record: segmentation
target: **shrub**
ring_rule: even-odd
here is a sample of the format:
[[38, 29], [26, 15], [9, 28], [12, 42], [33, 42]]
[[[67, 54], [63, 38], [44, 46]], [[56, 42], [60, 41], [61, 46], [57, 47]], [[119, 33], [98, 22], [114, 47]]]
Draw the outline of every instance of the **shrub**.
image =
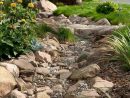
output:
[[[34, 8], [33, 3], [28, 3], [32, 6], [28, 6], [28, 8], [23, 8], [22, 4], [21, 6], [22, 0], [17, 0], [17, 2], [9, 2], [4, 1], [3, 4], [0, 5], [2, 14], [0, 20], [0, 53], [0, 58], [6, 58], [15, 57], [19, 55], [24, 52], [31, 50], [31, 42], [34, 38], [35, 40], [35, 30], [33, 28], [35, 24], [36, 24], [34, 18], [35, 20], [37, 10]], [[9, 6], [4, 6], [7, 4]]]
[[104, 14], [108, 14], [115, 11], [117, 8], [118, 10], [118, 4], [111, 2], [104, 2], [106, 3], [99, 4], [96, 8], [96, 12], [99, 13]]
[[121, 29], [113, 33], [113, 34], [109, 39], [110, 44], [113, 50], [115, 51], [116, 55], [116, 59], [117, 59], [123, 62], [124, 63], [124, 67], [128, 70], [130, 70], [130, 29], [128, 28], [125, 28]]
[[70, 29], [62, 27], [60, 29], [59, 27], [58, 34], [58, 39], [62, 42], [74, 42], [75, 40], [74, 34], [72, 33]]

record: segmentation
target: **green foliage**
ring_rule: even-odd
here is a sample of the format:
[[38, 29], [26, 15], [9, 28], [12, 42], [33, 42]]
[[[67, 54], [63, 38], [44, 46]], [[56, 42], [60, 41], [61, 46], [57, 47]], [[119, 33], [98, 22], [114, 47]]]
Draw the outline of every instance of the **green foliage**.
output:
[[96, 8], [96, 12], [99, 13], [104, 14], [108, 14], [115, 11], [115, 9], [113, 5], [109, 2], [104, 2], [106, 3], [99, 4]]
[[41, 23], [37, 23], [39, 24], [35, 25], [34, 29], [36, 33], [37, 37], [43, 38], [44, 37], [49, 33], [52, 32], [50, 33], [54, 33], [54, 30], [46, 24]]
[[110, 44], [112, 48], [115, 52], [116, 54], [116, 58], [124, 63], [124, 67], [128, 70], [130, 70], [130, 30], [127, 26], [127, 29], [126, 27], [124, 28], [119, 30], [113, 33], [113, 34], [109, 39]]
[[73, 33], [72, 33], [70, 29], [62, 27], [61, 28], [60, 27], [58, 31], [58, 35], [57, 35], [59, 40], [62, 42], [74, 42], [75, 41], [75, 37]]
[[109, 14], [101, 14], [97, 13], [95, 9], [96, 9], [97, 5], [101, 3], [98, 2], [83, 2], [83, 4], [82, 5], [68, 6], [62, 6], [58, 7], [58, 9], [53, 13], [56, 15], [64, 14], [64, 15], [68, 16], [75, 15], [73, 14], [85, 17], [91, 17], [92, 19], [97, 21], [98, 20], [103, 18], [107, 18], [111, 23], [112, 24], [116, 25], [120, 23], [126, 24], [126, 25], [130, 24], [130, 17], [129, 19], [130, 15], [130, 5], [128, 4], [120, 4], [120, 10], [116, 10], [116, 11]]
[[[34, 38], [35, 40], [35, 30], [33, 30], [34, 25], [36, 24], [34, 18], [35, 20], [36, 14], [36, 9], [32, 8], [23, 8], [23, 6], [18, 2], [8, 2], [8, 6], [2, 5], [0, 5], [2, 11], [1, 11], [4, 16], [2, 14], [2, 17], [0, 19], [0, 51], [0, 58], [7, 58], [19, 56], [22, 53], [31, 50], [31, 42]], [[2, 4], [6, 4], [6, 0], [5, 2]]]

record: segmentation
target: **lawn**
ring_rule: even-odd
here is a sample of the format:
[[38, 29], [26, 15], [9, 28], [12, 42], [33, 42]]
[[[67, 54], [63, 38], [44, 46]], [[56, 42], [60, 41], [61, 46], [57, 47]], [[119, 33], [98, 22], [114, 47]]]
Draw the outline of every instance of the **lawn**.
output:
[[113, 24], [117, 24], [121, 23], [125, 24], [130, 25], [130, 5], [128, 4], [120, 4], [119, 7], [120, 5], [120, 10], [118, 10], [109, 14], [105, 15], [106, 14], [98, 14], [96, 11], [96, 6], [100, 3], [96, 2], [83, 2], [83, 4], [81, 5], [67, 5], [58, 7], [58, 10], [55, 11], [54, 14], [57, 15], [63, 14], [67, 16], [73, 15], [75, 14], [81, 16], [90, 17], [94, 20], [98, 20], [102, 18], [106, 18]]

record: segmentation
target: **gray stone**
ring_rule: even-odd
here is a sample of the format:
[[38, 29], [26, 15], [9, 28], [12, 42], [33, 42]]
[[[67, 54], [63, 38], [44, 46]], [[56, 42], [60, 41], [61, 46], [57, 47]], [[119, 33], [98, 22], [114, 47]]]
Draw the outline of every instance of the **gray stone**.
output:
[[34, 66], [30, 63], [29, 64], [28, 60], [20, 59], [16, 60], [12, 60], [14, 61], [12, 63], [18, 66], [20, 69], [25, 70], [34, 70]]
[[101, 19], [95, 23], [97, 24], [95, 25], [111, 25], [109, 21], [105, 18]]
[[92, 64], [90, 65], [89, 65], [83, 68], [78, 69], [80, 70], [75, 70], [72, 74], [70, 78], [75, 80], [76, 79], [80, 79], [85, 78], [83, 79], [90, 78], [91, 78], [97, 75], [100, 71], [100, 67], [96, 64]]

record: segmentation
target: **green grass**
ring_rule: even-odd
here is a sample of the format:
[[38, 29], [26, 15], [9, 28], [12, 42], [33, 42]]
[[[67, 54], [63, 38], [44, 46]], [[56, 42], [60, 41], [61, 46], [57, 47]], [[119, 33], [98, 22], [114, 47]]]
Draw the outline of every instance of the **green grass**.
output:
[[81, 16], [90, 17], [94, 20], [98, 20], [102, 18], [106, 18], [113, 24], [123, 23], [124, 24], [130, 25], [130, 5], [126, 4], [122, 4], [118, 5], [123, 9], [120, 11], [116, 11], [106, 15], [102, 14], [98, 14], [96, 11], [96, 6], [100, 3], [96, 2], [83, 2], [83, 4], [81, 5], [70, 5], [72, 6], [68, 5], [58, 7], [58, 10], [55, 11], [54, 14], [57, 15], [63, 14], [67, 16], [73, 15], [75, 14]]

